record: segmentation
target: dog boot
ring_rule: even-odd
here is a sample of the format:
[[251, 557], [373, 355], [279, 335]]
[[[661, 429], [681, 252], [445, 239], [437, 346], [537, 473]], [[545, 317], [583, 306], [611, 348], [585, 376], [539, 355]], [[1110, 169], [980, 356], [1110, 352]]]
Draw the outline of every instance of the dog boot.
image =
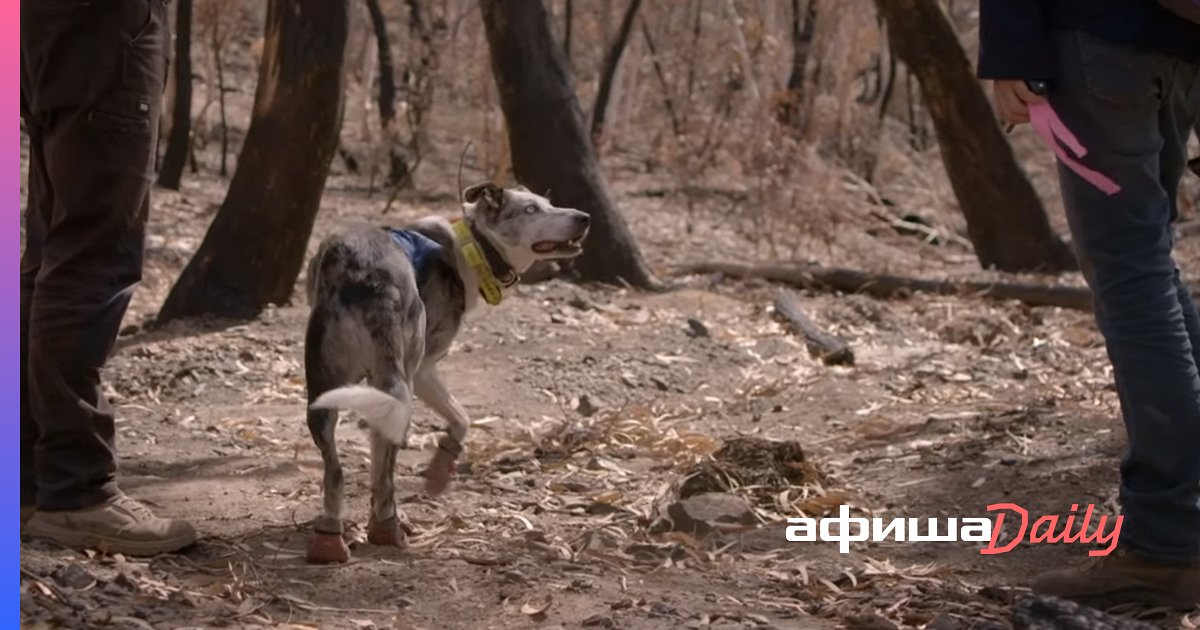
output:
[[97, 549], [105, 553], [133, 556], [150, 556], [178, 551], [193, 544], [199, 538], [192, 524], [185, 521], [156, 517], [141, 503], [122, 493], [105, 503], [81, 510], [56, 512], [36, 511], [28, 521], [24, 532], [32, 539], [55, 543], [73, 549]]
[[1039, 576], [1031, 588], [1035, 593], [1069, 600], [1101, 610], [1128, 603], [1140, 603], [1152, 606], [1161, 606], [1187, 611], [1200, 605], [1200, 563], [1187, 567], [1178, 567], [1155, 565], [1135, 557], [1123, 549], [1117, 549], [1108, 555], [1095, 558], [1079, 568], [1050, 571]]

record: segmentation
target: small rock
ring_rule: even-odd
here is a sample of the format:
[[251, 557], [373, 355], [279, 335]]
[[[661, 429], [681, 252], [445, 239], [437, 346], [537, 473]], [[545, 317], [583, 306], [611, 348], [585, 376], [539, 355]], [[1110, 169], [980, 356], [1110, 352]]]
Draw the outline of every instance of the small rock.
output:
[[601, 613], [597, 613], [587, 618], [582, 621], [582, 626], [585, 627], [610, 628], [616, 626], [611, 616]]
[[850, 626], [859, 630], [899, 630], [899, 626], [894, 622], [876, 613], [870, 613], [847, 616], [844, 619]]
[[666, 382], [661, 379], [657, 377], [651, 377], [650, 379], [653, 384], [661, 391], [665, 392], [670, 390], [670, 386]]
[[51, 576], [60, 586], [77, 590], [82, 590], [91, 586], [96, 583], [96, 578], [89, 572], [78, 564], [72, 563], [61, 567], [53, 572]]
[[704, 323], [694, 318], [688, 318], [687, 323], [689, 328], [687, 332], [688, 336], [695, 338], [696, 337], [709, 337], [710, 335], [708, 330]]
[[597, 587], [593, 581], [585, 578], [575, 578], [566, 590], [579, 593], [595, 590]]
[[568, 304], [572, 307], [582, 311], [590, 310], [596, 308], [594, 303], [578, 294], [568, 301]]
[[966, 630], [967, 626], [963, 622], [948, 615], [949, 614], [941, 613], [925, 627], [928, 630]]
[[135, 334], [139, 331], [139, 326], [135, 324], [131, 324], [124, 327], [119, 331], [119, 336], [123, 337]]
[[754, 526], [759, 522], [752, 507], [744, 498], [734, 495], [722, 493], [704, 493], [687, 498], [670, 505], [667, 511], [675, 531], [704, 535], [712, 532], [716, 525], [724, 524]]
[[1007, 466], [1012, 466], [1018, 464], [1018, 458], [1011, 456], [1002, 458], [1001, 464]]
[[590, 417], [599, 411], [599, 407], [593, 402], [587, 394], [580, 396], [577, 410], [580, 415], [584, 417]]

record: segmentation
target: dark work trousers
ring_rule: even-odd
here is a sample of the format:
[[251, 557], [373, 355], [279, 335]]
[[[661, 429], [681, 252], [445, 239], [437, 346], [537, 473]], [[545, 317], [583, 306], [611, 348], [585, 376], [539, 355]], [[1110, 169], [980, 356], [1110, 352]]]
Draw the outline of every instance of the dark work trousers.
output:
[[1200, 110], [1200, 67], [1074, 31], [1056, 35], [1057, 77], [1048, 99], [1060, 118], [1090, 152], [1079, 162], [1112, 178], [1123, 190], [1110, 197], [1059, 163], [1060, 179], [1067, 217], [1083, 273], [1094, 294], [1094, 317], [1107, 345], [1129, 444], [1120, 466], [1120, 496], [1124, 518], [1118, 544], [1149, 561], [1183, 566], [1200, 560], [1200, 316], [1172, 256], [1179, 184], [1185, 172], [1187, 142]]
[[21, 7], [21, 106], [30, 141], [26, 244], [21, 259], [21, 505], [51, 511], [82, 509], [102, 502], [115, 495], [114, 412], [101, 390], [100, 371], [112, 349], [132, 293], [141, 278], [155, 145], [169, 51], [167, 0], [25, 0]]

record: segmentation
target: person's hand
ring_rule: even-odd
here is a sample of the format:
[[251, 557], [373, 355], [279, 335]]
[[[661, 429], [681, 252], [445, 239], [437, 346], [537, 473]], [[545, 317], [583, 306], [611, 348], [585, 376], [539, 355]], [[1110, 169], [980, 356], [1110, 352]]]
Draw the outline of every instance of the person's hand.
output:
[[999, 115], [1007, 124], [1014, 125], [1029, 122], [1029, 105], [1044, 102], [1044, 98], [1032, 92], [1024, 81], [1018, 80], [998, 80], [993, 82], [993, 92]]

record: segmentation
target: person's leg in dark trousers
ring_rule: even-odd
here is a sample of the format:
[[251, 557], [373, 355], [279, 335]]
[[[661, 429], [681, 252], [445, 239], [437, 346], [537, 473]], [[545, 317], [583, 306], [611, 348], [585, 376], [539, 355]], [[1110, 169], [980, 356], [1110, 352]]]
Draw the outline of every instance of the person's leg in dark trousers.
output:
[[23, 534], [72, 547], [97, 547], [131, 555], [151, 555], [179, 550], [195, 541], [196, 533], [189, 523], [154, 517], [145, 507], [122, 494], [116, 484], [114, 411], [101, 390], [100, 371], [112, 349], [132, 292], [141, 278], [154, 149], [166, 69], [168, 29], [166, 0], [111, 0], [107, 2], [59, 2], [22, 7], [22, 93], [31, 145], [26, 247], [21, 260], [22, 507], [35, 506]]
[[1060, 163], [1060, 181], [1068, 219], [1083, 273], [1095, 296], [1095, 319], [1106, 341], [1129, 443], [1120, 467], [1123, 522], [1117, 551], [1082, 569], [1049, 572], [1038, 579], [1034, 590], [1099, 606], [1138, 601], [1189, 609], [1200, 603], [1200, 318], [1172, 257], [1177, 191], [1186, 163], [1186, 143], [1200, 108], [1200, 67], [1073, 31], [1056, 35], [1059, 65], [1048, 102], [1090, 152], [1080, 161], [1114, 180], [1123, 190], [1114, 196], [1106, 195]]

